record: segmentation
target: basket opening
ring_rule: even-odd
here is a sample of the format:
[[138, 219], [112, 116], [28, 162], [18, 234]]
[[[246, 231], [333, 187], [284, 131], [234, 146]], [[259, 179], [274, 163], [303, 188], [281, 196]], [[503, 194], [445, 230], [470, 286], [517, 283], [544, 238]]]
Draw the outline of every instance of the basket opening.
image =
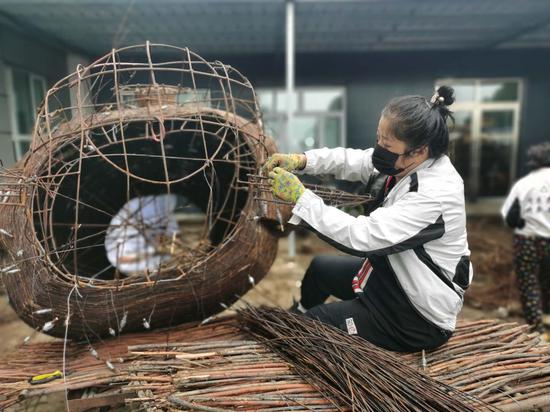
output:
[[[247, 181], [247, 173], [254, 173], [256, 166], [249, 148], [237, 129], [216, 116], [197, 116], [182, 120], [166, 120], [161, 124], [156, 121], [134, 121], [125, 123], [122, 129], [118, 124], [91, 129], [82, 144], [80, 135], [68, 140], [52, 155], [51, 170], [45, 163], [43, 174], [51, 176], [52, 184], [37, 190], [33, 207], [35, 230], [39, 240], [55, 265], [68, 275], [105, 280], [131, 275], [130, 271], [122, 271], [109, 260], [105, 246], [106, 234], [113, 231], [113, 218], [138, 199], [164, 198], [173, 194], [176, 203], [169, 215], [177, 219], [179, 226], [177, 234], [168, 236], [170, 229], [159, 233], [159, 223], [141, 216], [134, 209], [132, 218], [123, 222], [133, 227], [138, 235], [148, 239], [158, 237], [158, 247], [173, 258], [164, 260], [162, 266], [146, 276], [162, 273], [165, 264], [174, 263], [183, 268], [205, 257], [231, 236], [248, 196], [246, 189], [239, 181]], [[164, 138], [158, 141], [163, 128]]]

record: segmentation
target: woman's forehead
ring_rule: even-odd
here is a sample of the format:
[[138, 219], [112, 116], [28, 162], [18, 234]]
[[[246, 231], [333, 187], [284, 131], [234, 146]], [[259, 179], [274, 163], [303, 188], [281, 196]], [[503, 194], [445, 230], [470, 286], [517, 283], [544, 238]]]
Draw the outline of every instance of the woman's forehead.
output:
[[395, 152], [402, 152], [407, 149], [407, 144], [403, 141], [397, 138], [393, 133], [391, 125], [391, 120], [386, 118], [387, 117], [381, 116], [379, 123], [377, 133], [378, 138], [383, 146], [388, 149]]
[[383, 116], [382, 116], [379, 121], [378, 128], [377, 133], [378, 131], [378, 136], [390, 141], [397, 140], [399, 140], [393, 135], [389, 120]]

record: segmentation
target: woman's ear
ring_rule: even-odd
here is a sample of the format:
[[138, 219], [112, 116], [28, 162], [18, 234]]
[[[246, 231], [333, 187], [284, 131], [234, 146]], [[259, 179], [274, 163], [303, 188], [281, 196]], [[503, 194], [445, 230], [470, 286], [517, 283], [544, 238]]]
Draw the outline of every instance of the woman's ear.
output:
[[425, 145], [415, 150], [413, 152], [414, 157], [415, 156], [424, 156], [429, 157], [429, 150], [428, 145]]

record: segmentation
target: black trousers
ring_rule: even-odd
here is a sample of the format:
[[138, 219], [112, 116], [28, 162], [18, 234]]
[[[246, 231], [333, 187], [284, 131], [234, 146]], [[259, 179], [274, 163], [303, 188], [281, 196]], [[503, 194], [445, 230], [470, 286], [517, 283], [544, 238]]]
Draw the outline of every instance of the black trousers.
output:
[[[352, 288], [352, 280], [362, 265], [363, 259], [351, 256], [318, 256], [313, 259], [304, 276], [301, 287], [301, 305], [307, 309], [306, 316], [334, 326], [351, 334], [356, 334], [376, 345], [390, 350], [404, 352], [435, 348], [446, 342], [453, 333], [441, 329], [417, 314], [406, 297], [402, 297], [402, 305], [398, 308], [385, 308], [383, 303], [377, 303], [355, 294]], [[371, 290], [371, 286], [382, 284], [382, 288], [399, 289], [398, 285], [381, 283], [370, 279], [367, 287], [368, 293], [383, 294], [383, 290]], [[376, 273], [376, 266], [372, 276], [378, 276], [387, 280], [394, 276], [390, 273]], [[323, 304], [329, 296], [335, 296], [343, 301], [333, 303]], [[395, 295], [395, 289], [390, 292]]]

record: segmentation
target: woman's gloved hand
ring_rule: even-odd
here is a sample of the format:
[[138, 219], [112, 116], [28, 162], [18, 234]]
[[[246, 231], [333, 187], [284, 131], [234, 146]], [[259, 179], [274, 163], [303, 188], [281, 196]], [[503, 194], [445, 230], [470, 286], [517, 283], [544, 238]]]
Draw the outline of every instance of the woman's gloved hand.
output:
[[307, 160], [305, 154], [290, 154], [276, 153], [271, 156], [267, 160], [263, 167], [264, 174], [269, 174], [274, 168], [278, 167], [288, 171], [300, 170], [304, 168]]
[[296, 203], [306, 189], [298, 177], [280, 167], [275, 167], [269, 174], [272, 191], [277, 197], [285, 201]]

